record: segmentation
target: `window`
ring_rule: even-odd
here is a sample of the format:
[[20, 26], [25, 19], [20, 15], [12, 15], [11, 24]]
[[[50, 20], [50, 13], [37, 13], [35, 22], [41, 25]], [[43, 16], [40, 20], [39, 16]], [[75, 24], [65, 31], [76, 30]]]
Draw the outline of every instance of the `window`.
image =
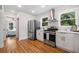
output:
[[48, 17], [44, 17], [46, 18], [42, 18], [42, 26], [48, 26]]
[[63, 13], [61, 16], [61, 25], [68, 26], [76, 25], [75, 24], [75, 12], [70, 12], [66, 13]]

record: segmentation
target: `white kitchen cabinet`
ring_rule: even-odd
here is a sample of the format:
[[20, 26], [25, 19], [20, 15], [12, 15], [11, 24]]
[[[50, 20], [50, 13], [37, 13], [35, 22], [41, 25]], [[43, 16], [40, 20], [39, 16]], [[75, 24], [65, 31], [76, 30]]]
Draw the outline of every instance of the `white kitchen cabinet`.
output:
[[79, 35], [77, 33], [75, 36], [76, 40], [74, 41], [75, 43], [74, 47], [74, 51], [79, 53]]
[[56, 33], [56, 46], [63, 49], [65, 48], [65, 33], [63, 36], [63, 33]]
[[71, 52], [74, 52], [74, 47], [75, 43], [74, 45], [75, 35], [70, 33], [66, 33], [65, 36], [65, 41], [66, 39], [65, 44], [65, 49]]
[[75, 46], [74, 40], [75, 42], [75, 34], [63, 32], [57, 32], [56, 35], [56, 46], [65, 50], [69, 51], [70, 52], [74, 52], [74, 46], [75, 48], [74, 44]]
[[37, 38], [37, 40], [44, 41], [43, 34], [44, 36], [44, 31], [42, 30], [37, 30], [36, 36]]

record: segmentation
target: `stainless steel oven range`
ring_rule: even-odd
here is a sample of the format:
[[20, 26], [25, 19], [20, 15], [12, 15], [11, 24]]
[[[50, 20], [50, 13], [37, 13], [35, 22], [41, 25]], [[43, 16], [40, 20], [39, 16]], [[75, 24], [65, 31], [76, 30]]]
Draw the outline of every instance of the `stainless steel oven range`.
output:
[[45, 29], [44, 38], [45, 43], [46, 43], [53, 46], [54, 47], [56, 47], [56, 31], [59, 29], [55, 28], [51, 29], [53, 28], [48, 28], [50, 29], [46, 30]]

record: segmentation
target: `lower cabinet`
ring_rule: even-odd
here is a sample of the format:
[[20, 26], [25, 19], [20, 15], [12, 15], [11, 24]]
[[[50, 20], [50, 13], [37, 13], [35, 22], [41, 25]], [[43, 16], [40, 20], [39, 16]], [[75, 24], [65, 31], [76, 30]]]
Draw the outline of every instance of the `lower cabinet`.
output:
[[79, 35], [77, 33], [75, 36], [76, 40], [74, 41], [75, 43], [74, 47], [75, 45], [74, 50], [75, 52], [79, 53]]
[[75, 35], [74, 34], [70, 34], [66, 33], [65, 36], [65, 41], [66, 39], [65, 44], [65, 49], [69, 51], [70, 52], [74, 52], [74, 44], [75, 46], [74, 42], [75, 38], [74, 37]]
[[[79, 40], [77, 37], [76, 39], [76, 35], [71, 33], [58, 32], [56, 34], [56, 46], [70, 52], [75, 52], [79, 52], [79, 47], [78, 48], [79, 42], [78, 44], [79, 41], [76, 40]], [[77, 51], [77, 50], [78, 50], [78, 51]]]
[[37, 40], [44, 41], [43, 35], [43, 33], [44, 35], [43, 30], [37, 30], [36, 36], [37, 38]]
[[65, 34], [61, 33], [56, 33], [56, 46], [60, 48], [65, 49], [65, 47], [66, 43], [65, 45], [66, 41]]

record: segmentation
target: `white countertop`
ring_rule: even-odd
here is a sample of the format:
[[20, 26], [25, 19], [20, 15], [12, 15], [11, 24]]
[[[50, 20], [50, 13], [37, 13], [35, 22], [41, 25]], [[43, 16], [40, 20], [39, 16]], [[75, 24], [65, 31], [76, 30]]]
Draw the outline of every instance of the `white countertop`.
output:
[[64, 31], [58, 30], [60, 31], [55, 31], [58, 32], [68, 33], [75, 34], [79, 34], [79, 32], [68, 31]]

